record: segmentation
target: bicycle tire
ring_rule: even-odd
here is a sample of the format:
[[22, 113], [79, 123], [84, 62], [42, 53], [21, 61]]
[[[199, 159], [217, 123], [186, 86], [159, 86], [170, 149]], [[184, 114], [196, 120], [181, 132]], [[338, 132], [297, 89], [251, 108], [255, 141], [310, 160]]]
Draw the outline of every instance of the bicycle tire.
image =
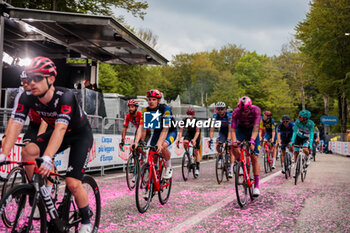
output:
[[[101, 200], [99, 188], [96, 182], [92, 176], [85, 174], [82, 180], [82, 185], [87, 184], [90, 188], [86, 190], [89, 196], [90, 219], [92, 227], [92, 232], [97, 232], [99, 227], [101, 215]], [[79, 209], [73, 197], [72, 199], [72, 194], [66, 186], [66, 193], [67, 195], [65, 200], [69, 202], [62, 203], [63, 206], [62, 211], [59, 211], [60, 215], [60, 218], [64, 221], [64, 225], [67, 226], [69, 232], [73, 227], [77, 233], [81, 219]], [[91, 200], [91, 196], [89, 192], [91, 190], [95, 199], [95, 203]], [[96, 208], [94, 212], [91, 209], [94, 203]]]
[[[248, 183], [247, 186], [249, 193], [250, 199], [252, 202], [255, 198], [253, 194], [254, 186], [254, 184], [251, 185], [251, 187], [248, 187]], [[250, 165], [248, 165], [247, 167], [247, 171], [249, 174], [251, 184], [253, 181], [254, 183], [254, 176], [252, 176], [252, 172], [250, 168]], [[251, 162], [250, 163], [251, 165]]]
[[194, 159], [195, 158], [197, 157], [193, 157], [193, 160], [195, 162], [192, 163], [191, 161], [191, 166], [192, 172], [194, 179], [197, 179], [198, 177], [199, 176], [195, 174], [196, 168], [196, 159]]
[[264, 167], [265, 173], [268, 173], [268, 162], [267, 153], [265, 149], [263, 149], [263, 153]]
[[[268, 163], [269, 171], [272, 172], [272, 161], [271, 164], [268, 160]], [[270, 150], [270, 153], [269, 158], [271, 162], [271, 158], [273, 161], [273, 158], [272, 153], [273, 155], [272, 150]]]
[[236, 167], [235, 182], [235, 188], [237, 201], [240, 207], [244, 207], [246, 205], [247, 199], [247, 185], [243, 173], [241, 176], [240, 173], [240, 169], [243, 169], [244, 172], [243, 166], [243, 162], [241, 161], [239, 162], [238, 162]]
[[297, 158], [296, 168], [294, 169], [296, 169], [295, 172], [295, 185], [297, 185], [297, 182], [300, 171], [300, 157], [299, 159], [300, 155], [300, 153]]
[[224, 169], [223, 156], [217, 155], [216, 162], [216, 177], [218, 184], [221, 184], [222, 180], [223, 182]]
[[224, 170], [227, 182], [228, 180], [229, 182], [229, 173], [230, 165], [229, 158], [230, 154], [226, 153], [225, 157]]
[[289, 153], [286, 152], [285, 155], [284, 163], [285, 173], [285, 178], [288, 179], [289, 175], [290, 177], [289, 166]]
[[191, 162], [189, 156], [187, 152], [186, 151], [183, 155], [182, 160], [182, 176], [185, 182], [186, 180], [187, 182], [189, 175], [189, 174], [191, 167]]
[[[141, 168], [137, 178], [135, 194], [136, 201], [136, 205], [139, 212], [142, 213], [146, 212], [149, 207], [153, 194], [153, 180], [151, 177], [150, 171], [150, 167], [148, 163], [145, 163]], [[148, 192], [148, 197], [144, 197], [147, 192]], [[150, 184], [148, 187], [149, 178], [150, 180]], [[141, 203], [144, 199], [145, 203]]]
[[314, 163], [316, 160], [316, 153], [317, 155], [316, 151], [316, 147], [315, 149], [314, 147], [313, 152], [314, 150], [313, 157]]
[[[8, 205], [10, 205], [12, 200], [15, 200], [16, 204], [19, 203], [13, 223], [9, 228], [12, 228], [12, 232], [25, 232], [33, 230], [34, 231], [43, 233], [47, 232], [47, 226], [46, 222], [47, 222], [46, 216], [47, 216], [44, 203], [41, 197], [38, 201], [37, 206], [39, 210], [40, 216], [40, 224], [35, 224], [32, 222], [33, 227], [24, 225], [25, 226], [20, 226], [17, 224], [26, 224], [27, 222], [20, 219], [21, 217], [28, 218], [29, 222], [28, 214], [25, 210], [25, 207], [29, 207], [31, 209], [29, 213], [32, 211], [33, 207], [32, 208], [28, 202], [26, 206], [27, 201], [34, 199], [29, 197], [35, 197], [35, 189], [33, 185], [29, 184], [24, 184], [15, 186], [8, 191], [3, 197], [0, 201], [0, 210], [4, 211]], [[34, 229], [32, 228], [37, 227]], [[13, 208], [10, 209], [13, 210]]]
[[[19, 178], [20, 178], [20, 184], [25, 184], [26, 182], [26, 177], [24, 169], [21, 167], [14, 167], [14, 168], [10, 170], [9, 174], [7, 175], [6, 180], [3, 184], [1, 195], [1, 198], [3, 198], [7, 191], [8, 191], [16, 185], [18, 185], [19, 184], [15, 181]], [[6, 227], [10, 228], [13, 224], [13, 222], [8, 219], [10, 218], [6, 215], [6, 211], [3, 211], [1, 217]], [[19, 173], [21, 177], [16, 178]], [[11, 178], [14, 177], [13, 179]]]
[[[133, 178], [136, 179], [138, 173], [139, 169], [139, 162], [137, 156], [136, 158], [134, 154], [131, 154], [128, 159], [127, 163], [126, 172], [126, 177], [127, 185], [130, 191], [134, 189], [136, 184], [136, 180], [133, 183], [132, 180]], [[136, 176], [135, 178], [133, 177]]]
[[304, 156], [304, 159], [302, 161], [302, 165], [301, 178], [302, 182], [304, 182], [306, 177], [306, 170], [307, 172], [306, 167], [306, 160]]
[[[164, 161], [162, 159], [163, 166], [162, 164], [162, 169], [160, 173], [159, 181], [160, 185], [160, 189], [158, 192], [158, 196], [159, 200], [162, 205], [166, 204], [169, 199], [171, 191], [172, 183], [172, 178], [168, 179], [164, 179], [163, 177], [163, 173], [164, 173], [166, 168], [165, 165]], [[162, 187], [166, 185], [168, 186], [164, 187]]]

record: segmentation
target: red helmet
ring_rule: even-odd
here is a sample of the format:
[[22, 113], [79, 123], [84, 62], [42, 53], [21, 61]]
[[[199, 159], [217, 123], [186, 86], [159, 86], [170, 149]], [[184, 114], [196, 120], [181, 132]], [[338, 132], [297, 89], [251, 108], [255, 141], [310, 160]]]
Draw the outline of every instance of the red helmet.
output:
[[31, 73], [39, 73], [48, 74], [52, 75], [56, 77], [57, 75], [56, 67], [54, 63], [51, 59], [45, 57], [40, 56], [33, 58], [30, 65], [24, 68], [27, 75]]
[[160, 91], [156, 89], [152, 89], [148, 91], [147, 94], [147, 98], [153, 97], [156, 98], [161, 99], [162, 97], [162, 95]]
[[262, 114], [266, 116], [271, 116], [273, 114], [269, 111], [266, 111]]
[[137, 101], [133, 99], [132, 99], [128, 101], [128, 106], [133, 105], [137, 106], [138, 108], [139, 105]]
[[190, 108], [186, 111], [187, 116], [188, 115], [195, 115], [195, 113], [194, 109]]
[[249, 97], [245, 96], [243, 96], [243, 98], [242, 96], [238, 102], [238, 106], [241, 111], [247, 110], [251, 108], [252, 106], [252, 101]]

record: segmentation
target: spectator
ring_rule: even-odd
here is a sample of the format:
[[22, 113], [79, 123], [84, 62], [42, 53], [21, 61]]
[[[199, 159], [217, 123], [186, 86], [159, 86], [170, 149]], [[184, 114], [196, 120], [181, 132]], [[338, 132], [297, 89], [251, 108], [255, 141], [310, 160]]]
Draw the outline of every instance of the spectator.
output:
[[92, 89], [92, 86], [89, 80], [84, 80], [84, 87], [88, 89]]

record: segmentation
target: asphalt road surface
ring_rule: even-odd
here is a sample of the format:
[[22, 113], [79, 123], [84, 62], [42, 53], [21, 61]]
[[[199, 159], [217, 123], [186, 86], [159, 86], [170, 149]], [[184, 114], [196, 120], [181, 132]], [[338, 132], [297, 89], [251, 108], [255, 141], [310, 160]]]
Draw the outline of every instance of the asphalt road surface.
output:
[[249, 202], [244, 209], [240, 208], [236, 199], [233, 180], [225, 181], [221, 184], [217, 184], [215, 176], [215, 165], [214, 160], [206, 160], [201, 163], [201, 173], [198, 179], [191, 178], [185, 183], [182, 178], [180, 165], [174, 164], [175, 169], [173, 173], [173, 184], [169, 201], [166, 205], [161, 205], [156, 195], [152, 200], [151, 205], [146, 213], [140, 214], [136, 208], [134, 191], [129, 191], [127, 187], [124, 174], [112, 174], [102, 177], [96, 177], [100, 187], [102, 198], [102, 216], [100, 228], [100, 232], [235, 232], [272, 232], [350, 232], [350, 158], [336, 155], [317, 154], [317, 162], [312, 162], [309, 167], [305, 182], [294, 185], [294, 179], [286, 180], [281, 173], [279, 160], [277, 164], [277, 169], [271, 173], [265, 174], [262, 163], [260, 164], [262, 169], [260, 181], [261, 195], [254, 202]]

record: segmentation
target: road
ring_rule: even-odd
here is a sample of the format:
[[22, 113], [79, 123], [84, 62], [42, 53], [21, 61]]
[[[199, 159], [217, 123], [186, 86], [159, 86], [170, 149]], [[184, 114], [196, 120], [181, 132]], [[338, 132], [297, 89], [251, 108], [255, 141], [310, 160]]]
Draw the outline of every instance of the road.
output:
[[214, 160], [202, 161], [200, 178], [195, 180], [192, 176], [186, 183], [182, 179], [180, 165], [174, 165], [175, 169], [173, 175], [173, 185], [169, 201], [165, 206], [159, 203], [157, 195], [153, 199], [150, 207], [146, 214], [140, 214], [136, 208], [134, 191], [129, 191], [126, 185], [124, 174], [118, 173], [109, 174], [103, 177], [96, 177], [100, 187], [102, 198], [102, 214], [100, 232], [235, 232], [258, 231], [299, 232], [350, 232], [350, 158], [336, 155], [317, 154], [317, 161], [309, 165], [307, 177], [304, 183], [299, 182], [295, 187], [293, 179], [286, 180], [280, 171], [280, 166], [279, 162], [276, 170], [272, 173], [266, 174], [262, 170], [261, 181], [261, 196], [252, 202], [248, 202], [247, 208], [241, 209], [237, 203], [234, 190], [234, 180], [226, 181], [218, 185], [215, 178], [215, 165]]

